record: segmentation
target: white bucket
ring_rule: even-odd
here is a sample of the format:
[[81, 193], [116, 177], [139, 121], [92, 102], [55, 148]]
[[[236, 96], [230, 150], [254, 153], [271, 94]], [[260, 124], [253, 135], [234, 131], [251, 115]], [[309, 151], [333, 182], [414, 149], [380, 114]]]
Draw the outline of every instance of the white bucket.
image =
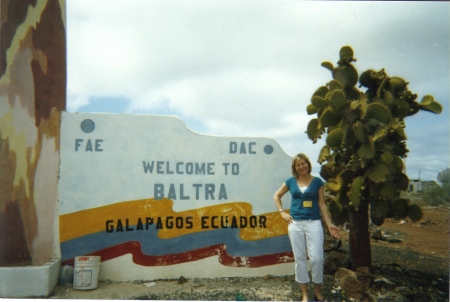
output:
[[75, 259], [74, 272], [73, 289], [79, 289], [83, 290], [96, 289], [98, 286], [98, 277], [100, 269], [100, 264], [101, 256], [76, 256]]

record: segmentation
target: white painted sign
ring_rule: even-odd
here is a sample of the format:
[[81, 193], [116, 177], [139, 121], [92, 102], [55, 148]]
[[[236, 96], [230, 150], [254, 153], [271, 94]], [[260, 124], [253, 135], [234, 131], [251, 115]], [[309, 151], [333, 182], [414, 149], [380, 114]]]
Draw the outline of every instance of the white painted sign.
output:
[[[189, 130], [179, 118], [167, 116], [99, 114], [89, 113], [63, 113], [61, 128], [61, 156], [59, 190], [60, 239], [63, 262], [70, 262], [75, 256], [88, 255], [102, 255], [103, 277], [116, 280], [135, 279], [140, 275], [158, 271], [158, 277], [179, 277], [180, 268], [187, 268], [185, 275], [197, 264], [206, 261], [213, 270], [202, 273], [211, 277], [224, 276], [266, 274], [277, 263], [281, 273], [287, 273], [285, 263], [291, 262], [291, 251], [285, 224], [280, 218], [272, 198], [273, 194], [290, 175], [290, 159], [273, 139], [267, 138], [232, 137], [203, 135]], [[177, 266], [176, 275], [169, 268]], [[202, 277], [201, 272], [196, 272], [195, 277]]]

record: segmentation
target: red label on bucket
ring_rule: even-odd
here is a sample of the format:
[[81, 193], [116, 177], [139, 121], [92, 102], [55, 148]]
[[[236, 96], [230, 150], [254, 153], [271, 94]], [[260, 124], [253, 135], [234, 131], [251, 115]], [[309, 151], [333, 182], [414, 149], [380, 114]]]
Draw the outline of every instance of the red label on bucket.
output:
[[78, 257], [77, 260], [82, 261], [89, 261], [90, 259], [90, 257]]

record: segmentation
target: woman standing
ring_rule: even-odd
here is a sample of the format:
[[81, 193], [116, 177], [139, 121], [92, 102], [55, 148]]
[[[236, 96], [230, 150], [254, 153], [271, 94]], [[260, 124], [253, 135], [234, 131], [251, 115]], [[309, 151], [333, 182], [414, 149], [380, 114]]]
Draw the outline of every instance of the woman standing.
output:
[[[324, 200], [324, 190], [323, 181], [319, 178], [311, 175], [311, 164], [307, 156], [301, 153], [294, 157], [291, 165], [293, 177], [286, 180], [274, 195], [274, 201], [282, 217], [288, 224], [288, 232], [294, 255], [295, 261], [295, 276], [296, 280], [300, 285], [303, 301], [308, 301], [308, 284], [310, 281], [307, 268], [307, 259], [309, 258], [311, 269], [312, 280], [314, 284], [314, 299], [317, 301], [326, 301], [321, 291], [321, 286], [323, 282], [323, 271], [324, 253], [323, 249], [324, 239], [324, 234], [321, 221], [321, 214], [327, 226], [329, 233], [336, 238], [340, 238], [339, 229], [333, 225]], [[289, 214], [283, 210], [281, 197], [289, 191], [292, 196], [291, 206]]]

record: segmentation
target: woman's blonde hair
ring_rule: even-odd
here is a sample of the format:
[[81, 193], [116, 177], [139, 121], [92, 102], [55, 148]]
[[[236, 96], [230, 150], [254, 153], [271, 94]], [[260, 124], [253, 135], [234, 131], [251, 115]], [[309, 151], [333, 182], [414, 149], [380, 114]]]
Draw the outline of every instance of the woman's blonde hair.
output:
[[311, 163], [309, 159], [305, 154], [301, 153], [300, 153], [293, 157], [291, 166], [292, 174], [294, 177], [298, 177], [298, 174], [296, 170], [295, 169], [295, 165], [297, 160], [302, 159], [307, 163], [308, 167], [308, 174], [311, 174], [312, 168]]

